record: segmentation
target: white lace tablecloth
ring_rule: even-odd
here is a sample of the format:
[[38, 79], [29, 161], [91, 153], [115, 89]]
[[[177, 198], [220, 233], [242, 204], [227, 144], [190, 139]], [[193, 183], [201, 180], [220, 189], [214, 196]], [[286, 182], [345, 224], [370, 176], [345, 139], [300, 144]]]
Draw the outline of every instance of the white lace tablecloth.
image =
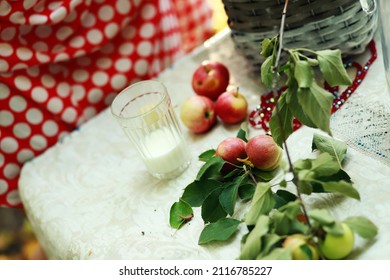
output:
[[[205, 246], [197, 245], [203, 223], [197, 208], [193, 221], [177, 231], [169, 227], [169, 208], [180, 196], [184, 187], [193, 181], [201, 165], [196, 159], [200, 152], [215, 147], [223, 138], [236, 135], [239, 126], [225, 126], [220, 123], [209, 133], [202, 135], [193, 135], [183, 128], [189, 143], [188, 151], [194, 157], [190, 166], [179, 178], [168, 181], [159, 181], [150, 176], [137, 156], [136, 151], [107, 109], [53, 147], [23, 167], [20, 182], [20, 194], [30, 221], [49, 258], [54, 259], [233, 259], [239, 256], [241, 235], [245, 232], [244, 225], [232, 240]], [[346, 105], [333, 116], [332, 121], [335, 136], [350, 143], [346, 168], [361, 195], [361, 201], [310, 198], [309, 203], [326, 206], [338, 218], [354, 215], [364, 215], [378, 225], [380, 230], [377, 240], [369, 245], [358, 239], [357, 247], [362, 248], [353, 257], [357, 259], [390, 259], [390, 170], [388, 157], [379, 159], [360, 144], [361, 134], [368, 130], [361, 122], [367, 125], [364, 114], [378, 114], [377, 110], [385, 101], [378, 102], [378, 89], [385, 90], [385, 84], [382, 62], [379, 56], [356, 94], [352, 96]], [[221, 60], [227, 64], [235, 81], [246, 96], [252, 109], [258, 104], [262, 88], [246, 71], [245, 63], [236, 53], [228, 31], [224, 31], [211, 39], [203, 46], [160, 75], [158, 79], [166, 84], [177, 112], [185, 99], [193, 93], [190, 83], [192, 73], [203, 59]], [[310, 153], [312, 130], [303, 126], [288, 139], [293, 159], [303, 158]], [[374, 150], [388, 149], [390, 144], [387, 137], [387, 143], [377, 143]], [[359, 116], [349, 111], [349, 107], [363, 111]], [[377, 125], [389, 133], [389, 127], [387, 123]], [[252, 136], [257, 131], [251, 130]], [[365, 146], [370, 145], [367, 139]], [[374, 133], [371, 138], [376, 140]]]

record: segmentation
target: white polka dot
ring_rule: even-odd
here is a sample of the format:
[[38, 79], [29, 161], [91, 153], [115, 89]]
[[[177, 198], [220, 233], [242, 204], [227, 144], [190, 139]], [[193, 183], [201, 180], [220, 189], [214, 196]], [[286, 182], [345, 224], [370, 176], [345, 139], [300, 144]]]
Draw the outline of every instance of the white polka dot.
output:
[[17, 138], [22, 139], [24, 139], [30, 136], [31, 134], [31, 130], [30, 126], [26, 123], [16, 123], [13, 128], [13, 132]]
[[11, 125], [14, 121], [14, 117], [12, 113], [8, 111], [4, 110], [1, 110], [0, 113], [0, 125], [5, 127]]
[[48, 45], [47, 46], [46, 42], [42, 41], [37, 41], [39, 42], [35, 42], [32, 46], [32, 47], [35, 51], [39, 51], [42, 52], [40, 51], [47, 52], [49, 50]]
[[37, 52], [36, 55], [37, 60], [42, 63], [46, 63], [46, 62], [50, 61], [50, 57], [47, 55], [40, 52]]
[[8, 188], [8, 184], [5, 180], [1, 179], [0, 180], [0, 195], [1, 195], [7, 192]]
[[93, 88], [88, 92], [88, 96], [87, 97], [89, 102], [93, 104], [95, 104], [99, 102], [102, 99], [103, 95], [103, 91], [99, 89], [95, 88]]
[[86, 92], [84, 87], [80, 85], [76, 85], [72, 86], [72, 93], [71, 100], [73, 104], [78, 105], [78, 101], [82, 100], [85, 96]]
[[50, 26], [46, 25], [41, 25], [43, 26], [38, 26], [35, 30], [35, 32], [36, 36], [43, 39], [47, 38], [51, 35], [52, 31], [52, 28]]
[[76, 36], [72, 38], [69, 43], [73, 48], [81, 48], [85, 43], [85, 39], [81, 36]]
[[55, 35], [57, 39], [58, 39], [62, 41], [67, 39], [73, 32], [72, 28], [71, 28], [67, 26], [64, 26], [59, 29], [58, 30]]
[[[30, 25], [23, 25], [19, 27], [19, 34], [25, 35], [29, 33], [30, 33], [31, 29], [32, 31], [32, 26]], [[21, 36], [19, 36], [19, 39], [21, 39]]]
[[103, 86], [108, 83], [109, 78], [107, 73], [101, 71], [97, 71], [93, 74], [92, 78], [92, 82], [97, 86]]
[[65, 51], [66, 47], [62, 44], [57, 44], [52, 47], [52, 52], [55, 53], [61, 53]]
[[31, 8], [32, 7], [36, 4], [37, 0], [24, 0], [23, 2], [23, 6], [26, 10]]
[[110, 93], [112, 94], [107, 95], [104, 101], [104, 103], [108, 106], [111, 104], [116, 96], [116, 94], [114, 93]]
[[132, 64], [130, 59], [126, 58], [119, 58], [115, 63], [115, 69], [119, 71], [120, 72], [125, 72], [130, 70]]
[[42, 130], [45, 135], [51, 137], [55, 136], [58, 132], [59, 130], [58, 125], [53, 121], [49, 120], [43, 123]]
[[1, 152], [0, 154], [0, 167], [2, 167], [3, 166], [5, 162], [5, 158], [3, 154]]
[[148, 41], [143, 41], [139, 43], [137, 47], [137, 51], [140, 56], [149, 56], [152, 52], [152, 44]]
[[115, 50], [115, 48], [113, 44], [112, 43], [108, 43], [104, 45], [100, 50], [100, 52], [108, 55], [112, 54]]
[[59, 54], [55, 56], [54, 61], [56, 62], [68, 60], [70, 58], [68, 54], [66, 53], [59, 53]]
[[48, 88], [50, 88], [54, 87], [56, 83], [54, 79], [51, 75], [46, 74], [41, 77], [41, 81], [44, 86]]
[[144, 38], [151, 38], [155, 33], [155, 29], [153, 24], [149, 23], [144, 23], [146, 24], [143, 24], [140, 31], [140, 35]]
[[129, 54], [133, 53], [134, 49], [134, 45], [131, 43], [124, 43], [120, 45], [119, 49], [119, 53], [124, 56], [131, 55]]
[[109, 5], [104, 5], [99, 9], [98, 14], [99, 19], [106, 22], [111, 21], [114, 16], [114, 12], [113, 8]]
[[48, 98], [48, 93], [46, 89], [42, 87], [34, 87], [32, 91], [31, 92], [33, 100], [39, 103], [45, 102]]
[[48, 8], [52, 11], [53, 11], [61, 7], [62, 3], [62, 1], [53, 1], [55, 2], [48, 3]]
[[25, 69], [29, 66], [27, 64], [23, 63], [18, 63], [14, 65], [11, 70], [14, 71], [20, 69]]
[[73, 10], [72, 10], [64, 20], [64, 22], [69, 23], [73, 22], [74, 21], [78, 18], [78, 14], [77, 11]]
[[136, 73], [141, 76], [145, 74], [146, 74], [148, 68], [148, 64], [146, 60], [141, 59], [139, 60], [135, 63], [135, 68], [134, 68]]
[[59, 7], [52, 12], [49, 17], [53, 23], [57, 23], [63, 20], [67, 15], [67, 11], [65, 7]]
[[92, 44], [98, 44], [102, 42], [103, 38], [103, 36], [100, 30], [96, 29], [91, 29], [93, 30], [88, 31], [87, 36], [87, 40]]
[[116, 9], [118, 13], [123, 14], [128, 14], [130, 12], [131, 6], [131, 2], [127, 0], [117, 0], [116, 3]]
[[17, 12], [13, 13], [10, 17], [10, 21], [15, 24], [25, 24], [26, 20], [22, 12]]
[[24, 61], [31, 59], [33, 55], [33, 53], [30, 49], [23, 47], [19, 47], [18, 49], [17, 47], [16, 53], [19, 58], [20, 59]]
[[69, 84], [65, 82], [62, 82], [58, 84], [56, 89], [59, 96], [65, 98], [69, 96], [70, 92], [70, 88]]
[[77, 111], [73, 108], [69, 107], [65, 109], [62, 114], [62, 118], [65, 122], [69, 123], [73, 123], [76, 119], [77, 115]]
[[29, 123], [30, 122], [32, 124], [37, 124], [41, 123], [43, 119], [43, 115], [38, 109], [32, 108], [28, 110], [26, 114], [26, 117]]
[[114, 37], [118, 34], [119, 28], [118, 24], [114, 23], [111, 23], [107, 25], [106, 26], [104, 29], [104, 33], [106, 37], [110, 39]]
[[76, 8], [74, 7], [76, 7], [82, 3], [82, 0], [71, 0], [70, 7], [72, 10]]
[[133, 39], [136, 34], [136, 30], [135, 27], [131, 26], [126, 26], [121, 32], [122, 37], [125, 39]]
[[57, 97], [52, 97], [49, 101], [47, 106], [49, 111], [56, 114], [57, 113], [61, 112], [63, 108], [63, 103], [61, 99]]
[[30, 145], [34, 150], [39, 151], [40, 151], [46, 148], [47, 146], [47, 140], [41, 135], [34, 135], [30, 140]]
[[89, 78], [89, 74], [86, 70], [78, 69], [73, 72], [72, 77], [75, 81], [80, 82], [84, 82]]
[[38, 77], [40, 74], [39, 66], [36, 66], [28, 68], [27, 67], [26, 71], [29, 76], [34, 77]]
[[16, 28], [12, 27], [7, 27], [3, 29], [2, 30], [0, 34], [0, 38], [4, 40], [4, 41], [8, 41], [13, 40], [16, 34]]
[[0, 82], [0, 100], [3, 99], [7, 98], [10, 94], [10, 90], [8, 86], [3, 83]]
[[90, 28], [94, 26], [96, 22], [96, 18], [95, 17], [92, 13], [88, 12], [85, 12], [81, 17], [82, 22], [81, 23], [82, 26], [88, 28]]
[[32, 85], [30, 79], [28, 77], [24, 76], [17, 76], [14, 81], [17, 88], [23, 91], [26, 91], [30, 89]]
[[10, 4], [6, 1], [1, 1], [0, 4], [0, 16], [5, 16], [9, 14], [11, 10], [12, 9]]
[[17, 205], [21, 203], [21, 202], [18, 191], [16, 190], [12, 190], [14, 191], [10, 191], [7, 196], [7, 202], [11, 205]]
[[86, 51], [82, 49], [78, 49], [80, 50], [76, 50], [74, 53], [73, 57], [78, 57], [82, 56], [86, 54]]
[[95, 108], [93, 107], [88, 107], [83, 110], [83, 115], [86, 120], [89, 120], [90, 119], [97, 114], [97, 112]]
[[124, 88], [126, 86], [127, 80], [126, 76], [119, 74], [115, 74], [111, 79], [110, 83], [113, 89], [119, 90]]
[[14, 51], [12, 46], [10, 44], [6, 43], [0, 43], [1, 55], [2, 57], [6, 57], [12, 55]]
[[18, 162], [20, 163], [24, 163], [33, 158], [34, 157], [34, 153], [31, 150], [27, 149], [22, 149], [22, 150], [18, 152], [17, 157]]
[[32, 14], [29, 18], [31, 24], [35, 25], [39, 25], [44, 24], [48, 21], [48, 19], [46, 15], [38, 14]]
[[20, 96], [14, 96], [10, 98], [9, 104], [10, 108], [15, 112], [21, 112], [25, 110], [27, 106], [27, 103], [24, 97]]
[[141, 14], [142, 18], [148, 20], [153, 18], [156, 14], [156, 9], [154, 5], [150, 4], [145, 4], [145, 5], [142, 9]]
[[13, 179], [17, 177], [19, 173], [20, 169], [18, 165], [14, 163], [10, 163], [6, 165], [3, 172], [4, 172], [4, 176], [9, 179]]
[[100, 68], [103, 69], [107, 69], [111, 67], [112, 65], [112, 61], [111, 59], [107, 57], [102, 57], [104, 58], [100, 58], [96, 61], [96, 65]]
[[18, 148], [18, 142], [13, 138], [9, 137], [5, 137], [0, 141], [0, 145], [1, 149], [4, 153], [9, 153], [7, 154], [14, 153]]
[[9, 65], [7, 61], [2, 59], [0, 59], [0, 72], [7, 72], [9, 69]]
[[76, 62], [77, 62], [78, 65], [83, 66], [85, 67], [90, 66], [91, 62], [91, 58], [90, 57], [82, 56], [84, 57], [77, 58]]

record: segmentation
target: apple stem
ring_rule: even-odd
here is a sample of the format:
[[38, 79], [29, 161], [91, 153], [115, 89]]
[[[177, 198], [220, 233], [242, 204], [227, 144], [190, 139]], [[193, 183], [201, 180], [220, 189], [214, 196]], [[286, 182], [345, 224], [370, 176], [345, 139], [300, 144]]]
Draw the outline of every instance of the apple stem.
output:
[[[285, 133], [283, 129], [283, 121], [280, 115], [280, 109], [278, 103], [279, 102], [275, 102], [275, 108], [278, 119], [280, 129], [280, 133], [283, 140], [283, 145], [287, 156], [287, 160], [289, 165], [289, 170], [293, 175], [293, 181], [296, 187], [297, 196], [300, 201], [302, 211], [307, 221], [307, 224], [312, 231], [313, 229], [308, 216], [306, 208], [303, 202], [301, 192], [299, 188], [299, 180], [296, 175], [293, 166], [291, 158], [288, 147], [286, 141]], [[279, 39], [279, 44], [276, 58], [273, 67], [273, 74], [272, 89], [273, 95], [275, 100], [278, 100], [277, 87], [278, 89], [278, 77], [276, 69], [279, 67], [280, 57], [281, 59], [281, 53], [283, 49], [283, 40], [284, 34], [285, 22], [289, 0], [286, 0], [283, 8], [280, 28]]]

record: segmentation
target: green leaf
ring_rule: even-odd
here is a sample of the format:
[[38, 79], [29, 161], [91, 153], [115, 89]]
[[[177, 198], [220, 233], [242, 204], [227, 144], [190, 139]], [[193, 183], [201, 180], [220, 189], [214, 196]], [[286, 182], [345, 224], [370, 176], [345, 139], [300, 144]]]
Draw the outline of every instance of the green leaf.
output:
[[361, 216], [357, 216], [355, 217], [350, 217], [343, 221], [345, 223], [355, 232], [363, 238], [368, 239], [372, 239], [377, 236], [378, 232], [378, 228], [377, 227], [373, 222], [366, 218]]
[[245, 215], [244, 219], [247, 225], [254, 225], [258, 219], [259, 216], [263, 214], [268, 214], [270, 210], [275, 206], [275, 200], [272, 193], [271, 188], [271, 183], [258, 183], [251, 204], [250, 208]]
[[347, 149], [347, 144], [344, 142], [333, 138], [328, 136], [325, 136], [315, 133], [313, 137], [312, 148], [313, 151], [318, 150], [324, 153], [328, 153], [329, 154], [335, 158], [339, 164], [340, 167], [342, 167], [342, 163], [346, 155]]
[[262, 170], [258, 169], [253, 169], [252, 171], [255, 177], [260, 180], [266, 182], [270, 181], [271, 180], [275, 177], [275, 170], [267, 171]]
[[196, 180], [200, 181], [207, 178], [211, 178], [217, 176], [220, 172], [225, 162], [222, 158], [218, 156], [214, 156], [209, 159], [200, 169], [197, 175]]
[[273, 69], [274, 63], [274, 56], [272, 55], [268, 57], [267, 57], [265, 61], [262, 63], [261, 68], [261, 80], [265, 87], [272, 88], [273, 79], [274, 75]]
[[279, 98], [278, 101], [279, 110], [279, 114], [277, 114], [276, 108], [274, 108], [272, 116], [269, 123], [271, 131], [272, 136], [276, 143], [281, 147], [282, 147], [285, 140], [292, 134], [293, 130], [292, 122], [293, 120], [293, 116], [286, 103], [285, 96], [283, 93]]
[[276, 192], [275, 197], [276, 203], [275, 208], [277, 208], [277, 209], [285, 205], [289, 202], [294, 201], [297, 199], [297, 196], [289, 191], [288, 191], [280, 189]]
[[245, 239], [245, 243], [242, 244], [241, 253], [238, 259], [245, 260], [253, 260], [257, 257], [261, 250], [262, 246], [262, 237], [268, 232], [269, 226], [269, 216], [262, 215], [254, 222], [255, 226], [248, 234]]
[[315, 172], [317, 176], [315, 177], [322, 176], [330, 176], [339, 172], [340, 168], [340, 166], [336, 159], [329, 154], [327, 153], [321, 153], [317, 158], [312, 161], [312, 165], [311, 170]]
[[273, 250], [267, 255], [263, 257], [259, 258], [256, 259], [260, 260], [292, 260], [292, 254], [290, 250], [287, 250], [283, 248], [276, 248]]
[[224, 189], [219, 197], [219, 201], [224, 210], [231, 216], [233, 215], [236, 202], [238, 194], [239, 183], [231, 183], [225, 188]]
[[316, 52], [320, 70], [326, 80], [330, 86], [345, 85], [351, 85], [352, 82], [343, 64], [341, 56], [341, 51], [337, 49], [338, 50], [322, 50]]
[[311, 169], [312, 161], [311, 159], [302, 159], [298, 160], [293, 163], [294, 169], [296, 171], [304, 170], [307, 169]]
[[226, 217], [227, 213], [226, 212], [222, 206], [219, 201], [219, 197], [222, 192], [224, 188], [218, 188], [211, 192], [206, 198], [203, 203], [201, 207], [201, 214], [202, 218], [205, 223], [210, 222], [212, 223], [217, 221], [222, 218]]
[[241, 139], [245, 141], [246, 142], [248, 142], [249, 136], [249, 131], [248, 122], [242, 122], [240, 126], [240, 128], [236, 136], [236, 137]]
[[297, 119], [303, 124], [309, 127], [315, 128], [316, 126], [311, 119], [301, 107], [301, 105], [299, 102], [299, 95], [306, 94], [306, 90], [304, 93], [301, 89], [297, 89], [297, 91], [293, 93], [288, 95], [290, 97], [288, 101], [288, 107], [291, 112], [296, 119]]
[[238, 195], [241, 199], [246, 200], [252, 199], [255, 192], [256, 186], [252, 184], [248, 183], [248, 184], [241, 185], [238, 190]]
[[204, 229], [202, 231], [199, 238], [198, 244], [201, 245], [206, 244], [213, 241], [225, 241], [229, 239], [236, 231], [238, 227], [241, 222], [238, 220], [230, 218], [223, 218], [217, 221], [217, 222], [206, 225]]
[[338, 193], [355, 199], [360, 200], [360, 196], [358, 191], [354, 188], [351, 182], [341, 181], [337, 181], [339, 182], [326, 182], [322, 183], [322, 186], [325, 192]]
[[333, 217], [329, 215], [328, 211], [324, 209], [313, 209], [309, 211], [308, 216], [319, 223], [319, 225], [323, 225], [322, 226], [326, 225], [330, 225], [335, 223], [335, 221]]
[[288, 216], [284, 213], [277, 211], [275, 212], [274, 212], [272, 216], [273, 228], [273, 232], [277, 234], [278, 235], [285, 235], [289, 233], [290, 227], [289, 228], [290, 225]]
[[314, 76], [312, 68], [307, 60], [297, 60], [295, 66], [295, 70], [294, 75], [298, 83], [299, 88], [310, 88], [313, 82], [313, 76]]
[[326, 132], [330, 133], [330, 118], [333, 100], [333, 95], [324, 89], [313, 82], [311, 88], [304, 88], [300, 89], [301, 92], [298, 96], [298, 101], [301, 108], [310, 119], [315, 126], [320, 129]]
[[211, 149], [206, 151], [205, 151], [198, 156], [198, 159], [201, 161], [207, 162], [209, 160], [214, 156], [216, 151], [214, 150], [216, 149]]
[[222, 187], [222, 183], [218, 181], [211, 179], [208, 179], [200, 181], [195, 181], [189, 184], [185, 189], [181, 198], [181, 199], [185, 201], [193, 207], [196, 207], [201, 206], [205, 198], [213, 191], [218, 188]]
[[193, 210], [189, 204], [182, 200], [178, 200], [180, 201], [174, 203], [171, 207], [170, 212], [170, 224], [172, 228], [178, 229], [185, 223], [192, 219], [193, 215]]
[[262, 57], [267, 57], [271, 55], [272, 54], [274, 50], [275, 44], [277, 41], [275, 37], [273, 38], [266, 38], [262, 41], [261, 46], [261, 50], [260, 55], [264, 56]]

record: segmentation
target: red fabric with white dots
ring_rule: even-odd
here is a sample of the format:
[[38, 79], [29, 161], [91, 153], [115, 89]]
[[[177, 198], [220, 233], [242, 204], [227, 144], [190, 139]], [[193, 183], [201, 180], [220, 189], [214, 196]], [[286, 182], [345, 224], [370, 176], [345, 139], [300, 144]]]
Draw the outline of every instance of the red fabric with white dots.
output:
[[204, 0], [120, 0], [116, 1], [92, 0], [64, 0], [60, 1], [30, 0], [18, 1], [0, 0], [0, 206], [22, 207], [17, 190], [18, 177], [23, 163], [40, 154], [78, 126], [108, 106], [119, 91], [134, 82], [155, 76], [179, 57], [212, 35], [211, 24], [211, 12]]

